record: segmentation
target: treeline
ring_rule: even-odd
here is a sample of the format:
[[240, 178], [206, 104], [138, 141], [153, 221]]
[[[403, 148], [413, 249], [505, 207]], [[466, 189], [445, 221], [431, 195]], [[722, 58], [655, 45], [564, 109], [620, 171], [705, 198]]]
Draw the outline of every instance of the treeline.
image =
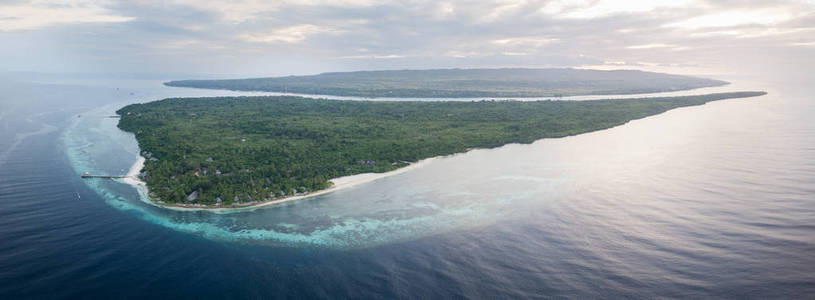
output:
[[385, 172], [424, 158], [461, 152], [474, 148], [489, 148], [511, 143], [528, 143], [541, 138], [567, 136], [616, 126], [632, 120], [660, 113], [673, 108], [700, 104], [721, 99], [757, 96], [764, 92], [737, 92], [683, 97], [590, 101], [543, 101], [411, 102], [344, 101], [291, 97], [252, 97], [174, 98], [143, 104], [133, 104], [119, 110], [121, 129], [135, 133], [143, 155], [148, 158], [143, 171], [153, 199], [169, 203], [212, 204], [220, 203], [224, 205], [266, 200], [329, 188], [331, 178], [368, 172]]
[[215, 80], [186, 80], [166, 82], [168, 86], [253, 91], [284, 92], [317, 95], [328, 95], [362, 97], [443, 98], [527, 97], [549, 97], [596, 94], [628, 94], [672, 91], [722, 85], [727, 82], [710, 79], [632, 70], [615, 70], [611, 71], [572, 69], [536, 69], [509, 68], [505, 69], [457, 69], [368, 71], [325, 73], [316, 75], [261, 78]]

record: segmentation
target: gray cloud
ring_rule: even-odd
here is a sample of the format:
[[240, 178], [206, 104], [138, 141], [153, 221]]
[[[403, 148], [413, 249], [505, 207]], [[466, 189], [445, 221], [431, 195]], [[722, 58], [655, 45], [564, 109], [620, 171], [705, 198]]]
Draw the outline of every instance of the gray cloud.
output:
[[[271, 2], [259, 1], [131, 1], [109, 2], [70, 0], [55, 0], [40, 2], [3, 2], [0, 8], [0, 43], [6, 46], [0, 52], [5, 61], [2, 66], [11, 70], [59, 72], [147, 72], [258, 75], [305, 74], [326, 71], [369, 69], [461, 67], [546, 66], [665, 69], [680, 73], [724, 72], [746, 67], [745, 61], [755, 65], [754, 70], [763, 70], [769, 65], [789, 65], [795, 61], [809, 63], [815, 47], [815, 3], [804, 1], [580, 1], [428, 1], [304, 0]], [[8, 11], [25, 12], [13, 17], [2, 15]], [[41, 21], [45, 16], [55, 16], [52, 21]]]

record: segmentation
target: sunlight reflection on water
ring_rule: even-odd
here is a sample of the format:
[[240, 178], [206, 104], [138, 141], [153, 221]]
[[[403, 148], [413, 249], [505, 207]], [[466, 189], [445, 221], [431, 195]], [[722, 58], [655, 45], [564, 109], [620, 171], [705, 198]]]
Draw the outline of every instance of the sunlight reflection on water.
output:
[[[699, 141], [698, 133], [715, 120], [721, 103], [712, 103], [703, 107], [685, 108], [658, 116], [635, 121], [625, 126], [573, 137], [541, 140], [529, 145], [513, 144], [490, 150], [477, 150], [436, 160], [421, 168], [349, 189], [286, 204], [226, 215], [203, 212], [179, 212], [156, 207], [142, 202], [130, 186], [111, 181], [90, 180], [86, 183], [116, 208], [134, 212], [147, 221], [181, 231], [198, 234], [211, 239], [275, 245], [302, 245], [337, 248], [368, 247], [485, 225], [518, 213], [539, 210], [550, 201], [559, 201], [568, 195], [584, 193], [610, 195], [617, 193], [622, 197], [631, 190], [613, 190], [646, 181], [659, 182], [660, 172], [654, 173], [679, 156], [693, 154], [693, 145]], [[138, 148], [134, 137], [115, 128], [117, 119], [91, 118], [76, 118], [62, 136], [75, 173], [90, 172], [114, 173], [120, 169], [126, 170], [135, 159]], [[196, 95], [235, 94], [239, 93], [159, 87], [147, 95], [154, 98], [168, 90]], [[583, 202], [579, 216], [592, 216], [598, 210], [620, 207], [615, 204]], [[91, 115], [109, 115], [127, 102], [100, 107], [86, 114]], [[729, 104], [748, 103], [761, 99], [728, 100]], [[647, 212], [649, 218], [665, 208]], [[650, 174], [651, 178], [640, 178], [641, 174]]]

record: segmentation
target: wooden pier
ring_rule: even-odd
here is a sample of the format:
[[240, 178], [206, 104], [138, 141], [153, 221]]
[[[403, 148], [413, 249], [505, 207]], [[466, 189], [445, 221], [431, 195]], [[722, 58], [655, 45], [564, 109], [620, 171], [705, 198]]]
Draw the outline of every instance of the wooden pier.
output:
[[120, 175], [96, 175], [90, 174], [86, 172], [81, 175], [81, 178], [109, 178], [113, 179], [120, 178], [128, 178], [132, 176]]

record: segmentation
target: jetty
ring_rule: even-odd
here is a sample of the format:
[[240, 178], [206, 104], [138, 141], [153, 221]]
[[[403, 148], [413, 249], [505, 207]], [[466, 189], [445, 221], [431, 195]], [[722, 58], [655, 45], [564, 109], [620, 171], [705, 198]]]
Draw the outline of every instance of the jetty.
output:
[[109, 178], [113, 179], [120, 178], [127, 178], [132, 176], [122, 175], [98, 175], [90, 174], [87, 172], [86, 172], [81, 175], [81, 178]]

